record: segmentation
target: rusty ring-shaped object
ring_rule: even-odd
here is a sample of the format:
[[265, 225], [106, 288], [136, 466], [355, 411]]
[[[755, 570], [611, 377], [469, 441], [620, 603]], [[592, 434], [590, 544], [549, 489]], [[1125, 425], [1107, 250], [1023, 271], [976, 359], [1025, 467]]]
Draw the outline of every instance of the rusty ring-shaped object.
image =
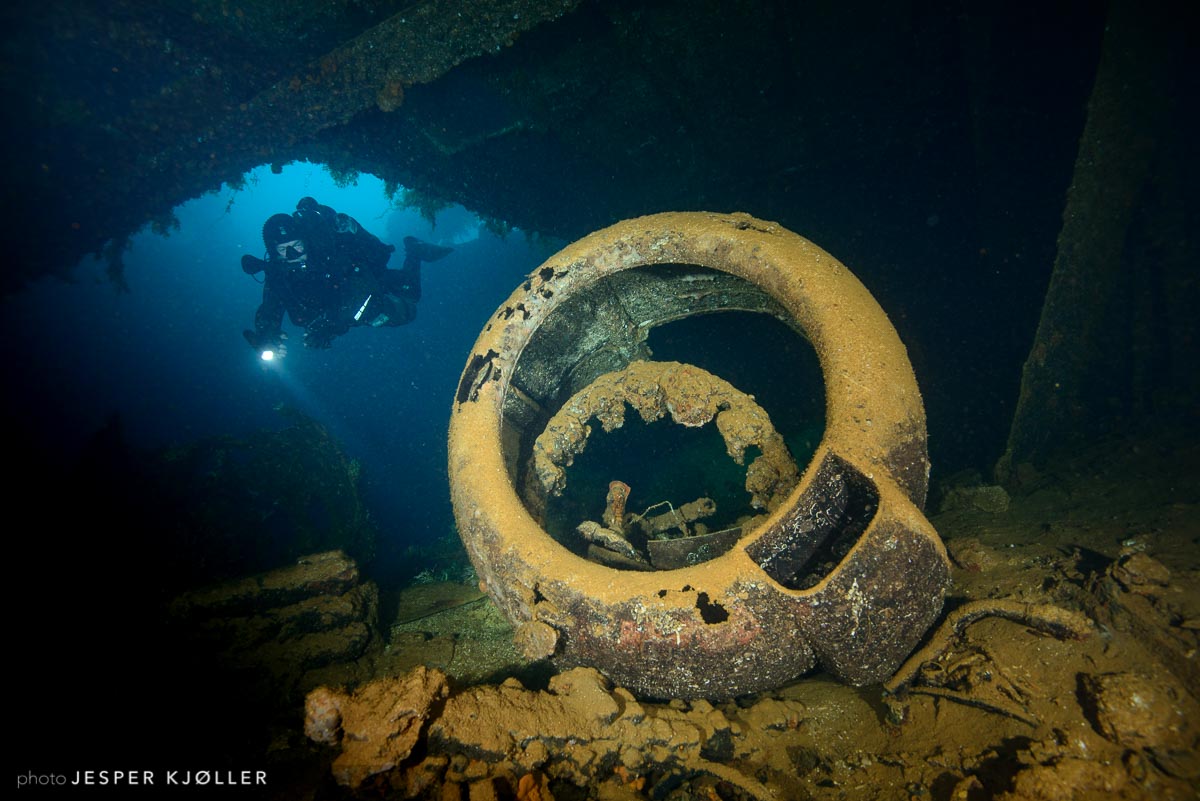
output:
[[[922, 514], [929, 470], [924, 408], [905, 348], [884, 312], [861, 282], [830, 254], [781, 226], [743, 214], [662, 213], [624, 221], [585, 237], [550, 258], [509, 298], [480, 334], [462, 375], [449, 424], [449, 475], [457, 527], [483, 585], [517, 629], [517, 639], [532, 656], [552, 656], [558, 666], [592, 665], [616, 682], [650, 698], [725, 698], [778, 686], [820, 665], [849, 684], [881, 682], [892, 673], [939, 615], [949, 580], [949, 563], [940, 538]], [[517, 494], [509, 409], [521, 391], [511, 381], [539, 329], [570, 297], [627, 273], [656, 265], [691, 265], [748, 282], [768, 297], [811, 342], [819, 360], [826, 388], [826, 432], [795, 490], [760, 526], [746, 533], [732, 550], [699, 565], [658, 572], [622, 571], [586, 560], [556, 542], [538, 524]]]

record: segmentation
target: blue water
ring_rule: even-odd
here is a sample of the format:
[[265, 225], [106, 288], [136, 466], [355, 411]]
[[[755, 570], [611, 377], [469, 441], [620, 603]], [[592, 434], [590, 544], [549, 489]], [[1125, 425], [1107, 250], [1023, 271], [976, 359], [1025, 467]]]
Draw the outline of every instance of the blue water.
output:
[[[365, 500], [379, 529], [382, 556], [454, 533], [447, 479], [445, 437], [455, 388], [471, 346], [487, 318], [554, 248], [533, 243], [517, 230], [500, 239], [467, 210], [453, 206], [439, 213], [433, 223], [387, 197], [382, 181], [362, 174], [355, 185], [339, 186], [321, 165], [291, 164], [276, 175], [265, 167], [253, 171], [240, 191], [226, 187], [177, 208], [178, 228], [166, 236], [147, 230], [134, 237], [124, 259], [128, 292], [119, 292], [105, 274], [105, 263], [89, 259], [79, 266], [71, 283], [49, 278], [3, 301], [9, 410], [38, 448], [68, 466], [88, 439], [116, 413], [129, 447], [152, 449], [218, 435], [241, 436], [258, 429], [280, 429], [288, 422], [275, 410], [280, 404], [294, 407], [323, 424], [363, 466]], [[358, 328], [335, 340], [330, 350], [308, 350], [301, 345], [301, 332], [285, 320], [291, 346], [284, 360], [264, 364], [243, 338], [261, 299], [261, 284], [239, 268], [244, 253], [262, 256], [261, 225], [270, 214], [292, 211], [305, 194], [352, 216], [383, 240], [398, 246], [391, 266], [399, 269], [406, 234], [456, 248], [449, 257], [423, 267], [423, 295], [415, 322], [399, 328]]]

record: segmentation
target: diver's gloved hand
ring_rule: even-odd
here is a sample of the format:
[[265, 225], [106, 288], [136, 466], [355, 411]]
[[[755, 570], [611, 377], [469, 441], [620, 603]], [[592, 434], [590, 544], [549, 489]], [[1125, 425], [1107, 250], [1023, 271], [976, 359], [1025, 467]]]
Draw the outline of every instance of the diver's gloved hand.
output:
[[243, 335], [254, 350], [261, 354], [270, 351], [274, 358], [281, 358], [286, 355], [286, 345], [284, 341], [287, 337], [286, 333], [281, 332], [277, 335], [260, 335], [250, 330], [244, 330]]
[[243, 270], [246, 274], [253, 275], [263, 271], [266, 267], [267, 262], [252, 255], [246, 254], [241, 257], [241, 265]]

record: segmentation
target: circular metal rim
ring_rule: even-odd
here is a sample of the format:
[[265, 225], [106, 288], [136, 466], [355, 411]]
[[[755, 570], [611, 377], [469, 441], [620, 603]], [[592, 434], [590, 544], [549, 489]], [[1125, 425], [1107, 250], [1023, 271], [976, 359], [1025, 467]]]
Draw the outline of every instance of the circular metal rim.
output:
[[[553, 611], [535, 616], [544, 620], [560, 615], [570, 624], [579, 625], [578, 615], [566, 609], [585, 587], [588, 602], [598, 608], [626, 606], [632, 599], [663, 597], [663, 584], [702, 589], [706, 597], [745, 598], [747, 575], [774, 595], [818, 596], [834, 574], [815, 586], [799, 590], [777, 584], [747, 555], [747, 548], [786, 517], [825, 455], [835, 454], [867, 476], [880, 489], [879, 510], [927, 538], [943, 563], [947, 560], [941, 542], [921, 514], [928, 474], [924, 409], [906, 352], [888, 318], [861, 282], [830, 254], [781, 226], [742, 214], [685, 212], [659, 214], [624, 221], [585, 237], [547, 260], [510, 298], [480, 335], [464, 373], [450, 423], [450, 471], [452, 494], [461, 537], [492, 597], [514, 622], [533, 620], [535, 603]], [[691, 264], [728, 273], [753, 283], [792, 314], [815, 348], [826, 386], [826, 431], [823, 439], [797, 488], [783, 505], [734, 549], [702, 565], [655, 573], [623, 571], [585, 560], [556, 543], [528, 513], [510, 479], [502, 446], [502, 410], [509, 379], [531, 337], [571, 290], [579, 290], [618, 272], [658, 264]], [[736, 643], [715, 643], [716, 648], [734, 648]], [[520, 307], [521, 315], [503, 312]]]

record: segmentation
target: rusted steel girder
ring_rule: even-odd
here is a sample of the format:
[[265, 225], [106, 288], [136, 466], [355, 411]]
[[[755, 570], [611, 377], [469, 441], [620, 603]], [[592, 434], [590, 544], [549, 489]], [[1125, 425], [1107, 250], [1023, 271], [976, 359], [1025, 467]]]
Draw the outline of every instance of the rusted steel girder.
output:
[[[905, 350], [883, 311], [863, 285], [831, 255], [780, 226], [742, 214], [666, 213], [621, 222], [570, 245], [540, 266], [484, 327], [462, 376], [450, 420], [449, 459], [452, 498], [460, 534], [489, 595], [517, 626], [517, 639], [531, 656], [551, 656], [559, 666], [594, 665], [616, 682], [650, 697], [721, 698], [775, 687], [819, 665], [857, 686], [882, 681], [894, 671], [939, 614], [949, 581], [948, 559], [940, 539], [922, 514], [929, 469], [923, 405]], [[601, 374], [647, 356], [643, 340], [650, 327], [687, 315], [729, 309], [765, 312], [787, 322], [810, 339], [822, 367], [827, 397], [826, 433], [795, 490], [732, 549], [709, 562], [667, 571], [625, 571], [597, 564], [567, 550], [542, 529], [518, 495], [519, 472], [553, 407]]]

